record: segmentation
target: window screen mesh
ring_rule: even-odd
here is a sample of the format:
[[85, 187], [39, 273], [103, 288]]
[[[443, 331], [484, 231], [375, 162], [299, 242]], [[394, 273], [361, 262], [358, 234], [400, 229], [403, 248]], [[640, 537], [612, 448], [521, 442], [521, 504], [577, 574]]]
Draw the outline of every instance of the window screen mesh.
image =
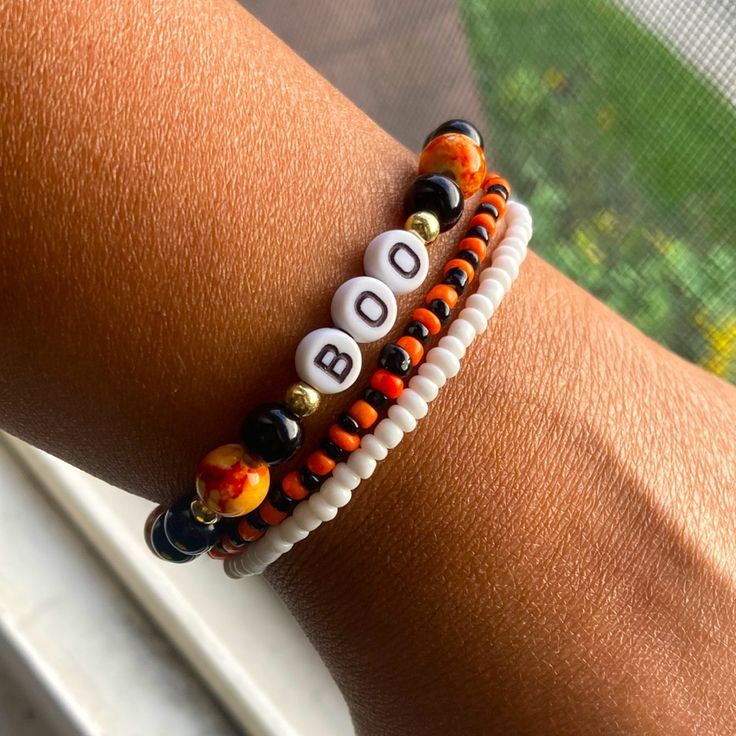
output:
[[290, 0], [244, 0], [244, 5], [398, 139], [417, 151], [424, 132], [448, 117], [461, 116], [483, 123], [492, 163], [511, 177], [519, 197], [531, 206], [536, 224], [534, 248], [545, 258], [662, 344], [713, 372], [736, 382], [736, 160], [736, 7], [728, 0], [402, 0], [390, 4], [374, 0]]

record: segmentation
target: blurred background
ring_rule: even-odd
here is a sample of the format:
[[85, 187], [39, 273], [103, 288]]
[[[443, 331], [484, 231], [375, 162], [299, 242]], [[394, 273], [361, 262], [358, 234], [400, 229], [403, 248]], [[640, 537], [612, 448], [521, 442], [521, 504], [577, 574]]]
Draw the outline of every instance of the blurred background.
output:
[[[728, 380], [736, 381], [736, 196], [736, 9], [731, 0], [366, 0], [242, 0], [253, 13], [389, 132], [417, 152], [424, 133], [449, 117], [466, 117], [485, 131], [491, 162], [513, 180], [516, 195], [531, 206], [536, 222], [534, 249], [662, 344]], [[4, 434], [0, 437], [0, 633], [0, 736], [72, 734], [214, 736], [349, 736], [352, 732], [345, 704], [327, 671], [291, 617], [262, 580], [228, 581], [209, 560], [178, 567], [157, 561], [145, 550], [140, 531], [151, 504], [121, 492]], [[17, 521], [17, 498], [37, 522], [36, 534], [28, 534]]]

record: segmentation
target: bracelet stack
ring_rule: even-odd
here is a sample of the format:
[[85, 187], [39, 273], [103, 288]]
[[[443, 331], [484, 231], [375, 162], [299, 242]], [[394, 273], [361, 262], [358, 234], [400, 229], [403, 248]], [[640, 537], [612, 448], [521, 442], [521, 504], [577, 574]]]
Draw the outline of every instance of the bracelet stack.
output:
[[[443, 124], [430, 135], [420, 158], [419, 174], [405, 199], [406, 228], [385, 232], [370, 242], [364, 257], [364, 275], [349, 280], [336, 291], [330, 308], [334, 327], [318, 328], [303, 338], [296, 349], [296, 371], [300, 380], [287, 389], [283, 402], [260, 405], [243, 420], [240, 443], [221, 446], [203, 457], [196, 472], [196, 497], [167, 508], [157, 507], [146, 522], [145, 535], [150, 549], [160, 558], [183, 564], [208, 551], [215, 557], [236, 553], [262, 536], [267, 528], [284, 520], [292, 509], [301, 516], [302, 500], [308, 499], [313, 508], [325, 497], [315, 495], [331, 473], [335, 481], [346, 453], [354, 466], [370, 455], [360, 446], [359, 431], [370, 428], [389, 399], [401, 398], [405, 377], [421, 359], [427, 338], [438, 333], [485, 254], [510, 190], [500, 177], [486, 178], [482, 138], [473, 125], [457, 120]], [[429, 268], [426, 245], [457, 223], [463, 213], [464, 201], [485, 183], [488, 192], [459, 253], [445, 268], [443, 282], [429, 292], [424, 306], [415, 311], [403, 337], [382, 350], [381, 367], [372, 374], [370, 386], [330, 428], [329, 437], [308, 457], [304, 468], [287, 474], [280, 483], [271, 481], [271, 468], [289, 460], [304, 443], [303, 419], [318, 410], [321, 395], [342, 392], [354, 384], [363, 366], [359, 343], [381, 339], [392, 330], [397, 316], [396, 296], [414, 291], [424, 282]], [[388, 410], [402, 416], [405, 409], [399, 402]]]

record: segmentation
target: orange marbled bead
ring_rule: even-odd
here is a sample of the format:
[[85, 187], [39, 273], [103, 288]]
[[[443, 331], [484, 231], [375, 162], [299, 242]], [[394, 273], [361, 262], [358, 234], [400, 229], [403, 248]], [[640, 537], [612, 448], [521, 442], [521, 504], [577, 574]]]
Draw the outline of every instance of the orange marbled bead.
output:
[[430, 141], [421, 152], [419, 162], [419, 174], [437, 174], [448, 175], [455, 180], [462, 191], [464, 197], [468, 198], [482, 186], [486, 169], [486, 159], [482, 148], [467, 136], [453, 133], [438, 136]]
[[237, 517], [248, 513], [257, 507], [265, 498], [269, 488], [269, 469], [267, 465], [250, 457], [240, 444], [228, 444], [220, 447], [207, 454], [199, 464], [196, 477], [196, 487], [198, 495], [208, 508], [226, 517]]

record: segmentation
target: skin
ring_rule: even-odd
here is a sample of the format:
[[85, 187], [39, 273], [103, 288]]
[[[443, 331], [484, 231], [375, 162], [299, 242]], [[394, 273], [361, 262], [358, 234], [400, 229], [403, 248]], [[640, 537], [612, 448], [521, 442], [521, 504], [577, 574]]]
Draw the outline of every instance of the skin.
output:
[[[318, 648], [345, 693], [359, 734], [722, 734], [736, 731], [736, 391], [656, 345], [532, 255], [507, 300], [414, 434], [397, 449], [340, 515], [272, 568], [267, 575]], [[241, 416], [262, 400], [277, 400], [294, 377], [291, 357], [301, 335], [328, 322], [332, 289], [360, 270], [362, 250], [373, 235], [401, 224], [398, 204], [416, 169], [416, 161], [236, 4], [225, 0], [142, 4], [0, 0], [0, 422], [4, 429], [132, 492], [163, 502], [191, 493], [194, 467], [206, 451], [236, 438]], [[352, 395], [331, 398], [307, 425], [312, 444]], [[430, 246], [435, 272], [453, 249], [452, 233]], [[400, 327], [417, 296], [400, 300]], [[379, 346], [366, 346], [365, 365], [373, 367]]]

